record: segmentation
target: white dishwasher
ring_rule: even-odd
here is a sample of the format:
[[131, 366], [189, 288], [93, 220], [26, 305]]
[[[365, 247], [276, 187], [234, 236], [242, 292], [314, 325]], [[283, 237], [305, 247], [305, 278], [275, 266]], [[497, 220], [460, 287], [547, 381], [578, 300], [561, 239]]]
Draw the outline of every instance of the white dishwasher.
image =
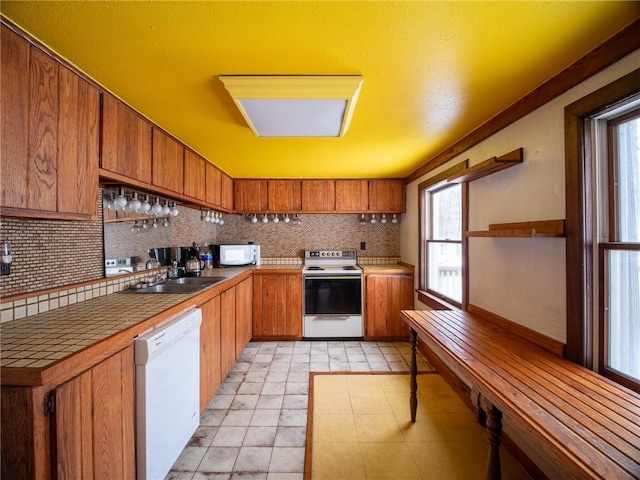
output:
[[185, 313], [136, 339], [135, 344], [136, 386], [136, 432], [137, 480], [163, 480], [199, 425], [199, 381], [200, 327], [202, 316], [200, 309], [192, 309]]

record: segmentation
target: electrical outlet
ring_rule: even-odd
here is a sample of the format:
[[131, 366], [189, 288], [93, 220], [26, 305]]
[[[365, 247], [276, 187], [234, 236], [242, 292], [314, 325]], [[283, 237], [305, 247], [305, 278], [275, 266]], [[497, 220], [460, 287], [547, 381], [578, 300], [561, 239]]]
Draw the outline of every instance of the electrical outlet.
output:
[[360, 241], [360, 250], [366, 250], [366, 242], [362, 241], [361, 243]]
[[12, 264], [6, 263], [0, 263], [0, 268], [1, 266], [0, 273], [1, 276], [10, 275], [10, 265]]

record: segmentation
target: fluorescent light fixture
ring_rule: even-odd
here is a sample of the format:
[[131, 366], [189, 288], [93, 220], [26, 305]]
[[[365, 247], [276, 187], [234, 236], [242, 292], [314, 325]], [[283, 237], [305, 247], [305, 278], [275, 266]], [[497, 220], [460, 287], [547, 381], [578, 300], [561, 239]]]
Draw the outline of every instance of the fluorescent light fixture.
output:
[[254, 134], [259, 137], [341, 137], [347, 132], [363, 80], [361, 76], [220, 76], [221, 81], [229, 92]]

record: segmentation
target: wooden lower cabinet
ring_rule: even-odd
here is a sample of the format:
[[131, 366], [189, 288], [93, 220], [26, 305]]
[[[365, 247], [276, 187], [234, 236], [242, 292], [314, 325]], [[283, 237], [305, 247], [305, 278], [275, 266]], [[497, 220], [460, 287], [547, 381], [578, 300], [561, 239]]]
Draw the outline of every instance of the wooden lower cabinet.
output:
[[200, 306], [203, 318], [200, 331], [200, 409], [202, 413], [215, 394], [222, 381], [229, 372], [236, 360], [252, 337], [252, 281], [250, 277], [239, 283], [206, 302]]
[[248, 278], [236, 285], [236, 343], [235, 354], [236, 358], [240, 355], [252, 337], [252, 318], [253, 302], [252, 293], [253, 291], [251, 278]]
[[236, 356], [236, 289], [233, 287], [221, 293], [221, 319], [220, 323], [221, 329], [220, 350], [221, 372], [221, 378], [224, 379], [234, 364]]
[[413, 275], [406, 275], [370, 274], [365, 276], [365, 335], [366, 339], [392, 340], [409, 339], [409, 329], [405, 322], [400, 318], [400, 309], [413, 309]]
[[1, 397], [2, 445], [1, 477], [15, 479], [76, 479], [81, 478], [104, 479], [135, 479], [134, 354], [130, 346], [79, 375], [47, 392], [54, 397], [54, 411], [46, 416], [44, 408], [45, 387], [2, 387]]
[[254, 272], [253, 277], [253, 338], [285, 338], [299, 339], [302, 335], [302, 274], [275, 274]]
[[202, 323], [200, 329], [200, 412], [204, 410], [222, 382], [221, 371], [221, 313], [220, 304], [221, 296], [216, 296], [199, 307], [202, 309]]

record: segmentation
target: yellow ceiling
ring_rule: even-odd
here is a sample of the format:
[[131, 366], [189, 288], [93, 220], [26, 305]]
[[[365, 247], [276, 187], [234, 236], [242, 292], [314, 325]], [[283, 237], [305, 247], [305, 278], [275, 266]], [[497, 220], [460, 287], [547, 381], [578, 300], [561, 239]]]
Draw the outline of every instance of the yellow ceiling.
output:
[[[61, 55], [101, 85], [236, 178], [403, 177], [639, 17], [639, 1], [494, 2], [400, 1], [272, 1], [88, 1], [1, 1], [1, 13]], [[364, 81], [348, 133], [343, 138], [255, 138], [219, 79], [219, 75], [361, 75]]]

